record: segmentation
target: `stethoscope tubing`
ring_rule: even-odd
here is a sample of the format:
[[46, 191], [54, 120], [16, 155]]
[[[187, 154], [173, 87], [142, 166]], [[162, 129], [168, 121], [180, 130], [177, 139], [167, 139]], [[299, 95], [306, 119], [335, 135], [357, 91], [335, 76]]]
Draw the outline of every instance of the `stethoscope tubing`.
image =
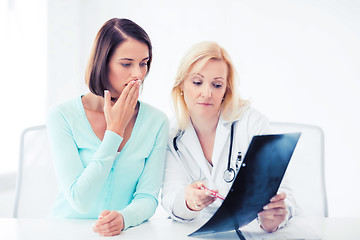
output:
[[[223, 177], [225, 182], [230, 183], [234, 180], [235, 176], [235, 171], [232, 167], [231, 169], [231, 160], [233, 144], [234, 126], [235, 122], [233, 122], [231, 126], [230, 141], [229, 153], [228, 158], [227, 168], [224, 173], [224, 175]], [[175, 137], [173, 139], [173, 145], [174, 149], [177, 153], [180, 159], [181, 158], [179, 150], [176, 142], [178, 137], [183, 134], [183, 133], [184, 132], [179, 130]], [[193, 176], [184, 165], [181, 161], [181, 159], [180, 160], [181, 164], [191, 177], [193, 178]]]

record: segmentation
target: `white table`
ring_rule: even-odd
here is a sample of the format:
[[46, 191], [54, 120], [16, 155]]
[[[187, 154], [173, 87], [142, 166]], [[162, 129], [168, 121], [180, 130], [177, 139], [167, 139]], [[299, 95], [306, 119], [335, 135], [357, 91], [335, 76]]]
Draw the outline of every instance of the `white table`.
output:
[[[212, 235], [207, 235], [199, 237], [187, 237], [187, 235], [195, 230], [202, 225], [201, 221], [190, 224], [184, 224], [173, 221], [169, 219], [161, 218], [152, 219], [136, 227], [131, 228], [114, 237], [102, 237], [92, 231], [92, 226], [95, 220], [63, 219], [24, 219], [0, 218], [0, 240], [24, 239], [28, 240], [57, 239], [65, 240], [98, 239], [119, 239], [123, 240], [132, 239], [169, 239], [173, 240], [194, 239], [238, 239], [235, 232], [220, 233]], [[291, 221], [284, 229], [271, 234], [267, 234], [255, 227], [248, 226], [242, 229], [245, 236], [249, 239], [248, 233], [256, 235], [255, 239], [318, 239], [337, 240], [341, 239], [352, 240], [356, 240], [360, 239], [360, 218], [337, 218], [315, 219], [299, 218], [295, 221]]]

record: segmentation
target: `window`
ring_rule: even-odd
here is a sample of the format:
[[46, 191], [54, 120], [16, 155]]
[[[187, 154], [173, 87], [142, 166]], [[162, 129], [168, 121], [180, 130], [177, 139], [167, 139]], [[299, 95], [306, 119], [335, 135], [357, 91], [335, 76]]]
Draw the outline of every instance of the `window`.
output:
[[20, 136], [23, 129], [31, 126], [45, 123], [46, 95], [46, 82], [47, 68], [46, 64], [47, 50], [46, 38], [47, 32], [46, 10], [47, 6], [45, 0], [25, 1], [27, 0], [7, 1], [0, 1], [0, 47], [1, 85], [2, 90], [0, 95], [1, 107], [0, 130], [1, 134], [0, 143], [2, 155], [0, 159], [0, 174], [5, 172], [16, 171], [19, 155], [19, 148]]

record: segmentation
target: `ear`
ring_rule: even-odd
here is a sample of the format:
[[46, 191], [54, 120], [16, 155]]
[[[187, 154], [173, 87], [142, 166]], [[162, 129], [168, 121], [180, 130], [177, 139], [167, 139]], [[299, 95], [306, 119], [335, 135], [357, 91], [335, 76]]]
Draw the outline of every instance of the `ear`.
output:
[[178, 86], [181, 93], [183, 92], [183, 87], [184, 89], [183, 85], [184, 85], [182, 81]]

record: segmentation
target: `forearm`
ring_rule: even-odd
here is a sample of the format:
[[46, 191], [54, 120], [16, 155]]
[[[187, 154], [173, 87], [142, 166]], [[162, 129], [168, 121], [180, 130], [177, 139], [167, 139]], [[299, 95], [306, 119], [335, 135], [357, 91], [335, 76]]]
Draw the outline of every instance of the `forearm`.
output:
[[183, 166], [179, 163], [180, 159], [178, 159], [177, 153], [172, 151], [172, 148], [168, 147], [167, 151], [164, 178], [162, 189], [162, 204], [165, 209], [168, 213], [172, 219], [181, 222], [188, 222], [192, 220], [198, 216], [199, 212], [192, 211], [187, 208], [185, 201], [185, 187], [192, 183], [191, 177], [189, 177]]
[[107, 179], [113, 163], [117, 155], [117, 150], [122, 140], [122, 138], [115, 133], [107, 131], [98, 149], [93, 155], [90, 161], [85, 166], [85, 161], [81, 160], [76, 143], [71, 131], [61, 126], [49, 124], [49, 134], [54, 156], [54, 164], [59, 183], [60, 189], [74, 210], [78, 212], [86, 212], [90, 208]]
[[177, 192], [176, 196], [173, 200], [173, 203], [171, 207], [171, 217], [175, 220], [183, 222], [188, 222], [193, 220], [200, 215], [200, 211], [193, 211], [189, 209], [186, 203], [185, 194], [184, 195], [185, 190], [183, 187], [182, 190]]
[[106, 131], [105, 135], [101, 144], [98, 150], [94, 154], [90, 162], [83, 170], [73, 182], [69, 182], [65, 185], [65, 189], [64, 193], [72, 207], [76, 210], [80, 212], [85, 212], [89, 210], [94, 202], [106, 181], [108, 177], [112, 167], [113, 163], [117, 156], [117, 150], [121, 142], [122, 138], [116, 134], [110, 131]]
[[148, 219], [154, 214], [158, 204], [157, 200], [152, 196], [150, 195], [144, 194], [140, 194], [142, 195], [136, 197], [127, 207], [119, 211], [118, 212], [123, 216], [124, 220], [124, 226], [125, 224], [124, 230], [130, 227], [135, 226], [140, 224]]

